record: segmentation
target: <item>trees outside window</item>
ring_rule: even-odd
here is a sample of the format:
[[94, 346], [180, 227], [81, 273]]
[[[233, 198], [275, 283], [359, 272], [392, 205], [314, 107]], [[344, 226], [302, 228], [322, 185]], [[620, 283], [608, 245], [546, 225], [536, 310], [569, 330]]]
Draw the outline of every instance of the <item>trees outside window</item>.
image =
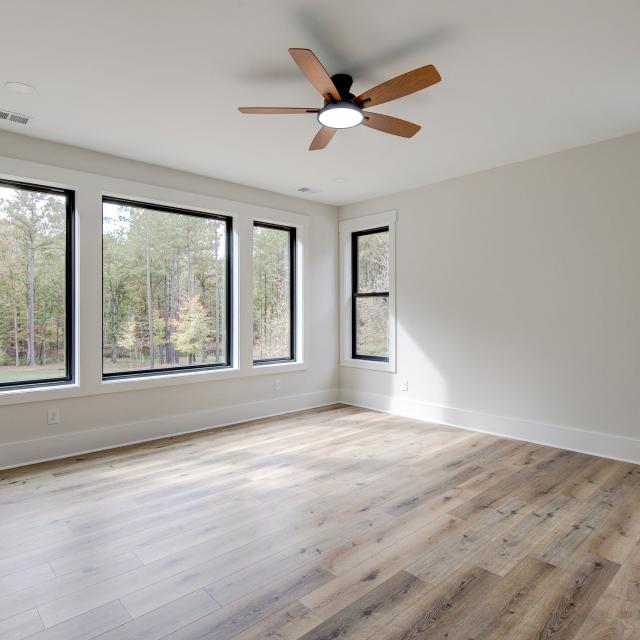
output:
[[352, 238], [352, 357], [356, 359], [378, 360], [384, 362], [389, 362], [389, 228], [383, 228], [354, 232]]
[[230, 317], [231, 275], [231, 218], [191, 211], [109, 198], [103, 200], [103, 373], [105, 377], [195, 368], [231, 366], [231, 326]]
[[296, 236], [295, 229], [255, 221], [253, 229], [253, 357], [255, 365], [295, 359], [295, 254]]
[[72, 344], [73, 192], [63, 190], [0, 180], [0, 386], [50, 384], [72, 380]]

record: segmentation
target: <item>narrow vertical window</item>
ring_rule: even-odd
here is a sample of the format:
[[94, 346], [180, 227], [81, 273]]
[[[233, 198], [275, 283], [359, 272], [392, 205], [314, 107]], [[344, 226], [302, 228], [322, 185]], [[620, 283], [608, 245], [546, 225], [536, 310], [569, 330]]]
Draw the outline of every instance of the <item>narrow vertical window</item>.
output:
[[295, 259], [296, 235], [295, 228], [280, 226], [255, 221], [253, 229], [253, 358], [254, 364], [264, 364], [272, 362], [295, 360]]
[[103, 204], [103, 377], [155, 374], [201, 368], [227, 367], [231, 362], [231, 218], [199, 212], [105, 197]]
[[63, 383], [73, 380], [73, 233], [74, 195], [71, 191], [0, 180], [0, 387]]
[[352, 259], [351, 271], [352, 279], [352, 340], [351, 351], [352, 358], [389, 362], [389, 227], [359, 231], [352, 233], [351, 255]]

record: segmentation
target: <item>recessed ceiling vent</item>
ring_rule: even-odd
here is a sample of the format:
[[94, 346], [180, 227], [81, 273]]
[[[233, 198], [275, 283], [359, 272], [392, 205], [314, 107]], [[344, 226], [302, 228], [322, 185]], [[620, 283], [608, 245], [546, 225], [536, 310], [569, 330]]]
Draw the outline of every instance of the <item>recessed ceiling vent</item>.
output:
[[0, 121], [6, 121], [22, 125], [26, 125], [32, 118], [29, 116], [21, 114], [4, 109], [0, 109]]

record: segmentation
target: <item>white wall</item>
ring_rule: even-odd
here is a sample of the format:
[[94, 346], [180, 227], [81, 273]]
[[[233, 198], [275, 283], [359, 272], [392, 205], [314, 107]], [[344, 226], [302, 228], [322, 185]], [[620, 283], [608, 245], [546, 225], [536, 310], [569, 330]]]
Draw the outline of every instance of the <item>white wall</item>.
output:
[[[67, 185], [76, 189], [79, 226], [79, 327], [81, 343], [79, 388], [0, 395], [0, 467], [100, 448], [317, 405], [337, 399], [338, 373], [337, 256], [337, 208], [255, 189], [0, 131], [0, 175]], [[261, 374], [251, 377], [229, 377], [215, 373], [125, 383], [113, 393], [113, 384], [107, 391], [100, 381], [100, 285], [100, 192], [104, 190], [150, 200], [228, 211], [237, 214], [240, 224], [250, 224], [251, 215], [272, 215], [303, 214], [309, 217], [305, 280], [305, 303], [307, 342], [304, 368], [280, 369], [276, 374]], [[52, 406], [61, 408], [62, 425], [46, 425], [46, 410]], [[282, 390], [275, 394], [272, 383], [276, 376], [282, 380]]]
[[[397, 301], [398, 335], [397, 374], [341, 367], [342, 399], [372, 407], [640, 462], [640, 133], [341, 208], [340, 219], [397, 209]], [[409, 379], [409, 392], [401, 392], [399, 381]]]
[[[338, 367], [337, 248], [336, 208], [250, 188], [16, 135], [0, 132], [0, 173], [55, 180], [72, 172], [79, 182], [81, 224], [97, 225], [99, 218], [98, 184], [118, 184], [141, 195], [196, 205], [209, 203], [245, 213], [258, 206], [310, 215], [308, 283], [309, 346], [306, 370], [282, 374], [283, 392], [274, 395], [272, 374], [148, 388], [143, 384], [119, 393], [97, 393], [100, 351], [81, 354], [93, 383], [66, 396], [0, 405], [0, 467], [240, 420], [333, 401], [339, 388], [345, 401], [471, 428], [640, 462], [640, 133], [349, 206], [340, 209], [341, 219], [397, 209], [397, 285], [398, 345], [396, 374]], [[94, 254], [96, 246], [80, 246], [85, 326], [99, 321], [99, 310], [85, 307], [99, 289], [99, 262]], [[64, 423], [54, 427], [46, 426], [46, 408], [60, 406]], [[409, 379], [409, 392], [399, 391], [402, 378]]]

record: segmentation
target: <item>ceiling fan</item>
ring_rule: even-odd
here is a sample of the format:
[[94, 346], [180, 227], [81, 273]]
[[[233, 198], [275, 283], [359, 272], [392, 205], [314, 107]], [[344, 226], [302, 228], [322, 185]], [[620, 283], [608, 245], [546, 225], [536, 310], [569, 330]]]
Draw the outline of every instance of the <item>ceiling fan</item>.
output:
[[333, 138], [337, 130], [353, 127], [362, 124], [368, 127], [394, 135], [409, 138], [415, 135], [421, 127], [413, 123], [397, 118], [364, 110], [369, 108], [417, 92], [441, 81], [441, 76], [433, 65], [423, 66], [396, 77], [372, 88], [356, 97], [350, 91], [353, 80], [349, 74], [336, 74], [330, 77], [323, 66], [310, 49], [290, 48], [289, 52], [305, 76], [324, 98], [323, 108], [239, 107], [240, 112], [248, 114], [315, 114], [322, 127], [311, 143], [309, 150], [317, 150], [325, 148]]

